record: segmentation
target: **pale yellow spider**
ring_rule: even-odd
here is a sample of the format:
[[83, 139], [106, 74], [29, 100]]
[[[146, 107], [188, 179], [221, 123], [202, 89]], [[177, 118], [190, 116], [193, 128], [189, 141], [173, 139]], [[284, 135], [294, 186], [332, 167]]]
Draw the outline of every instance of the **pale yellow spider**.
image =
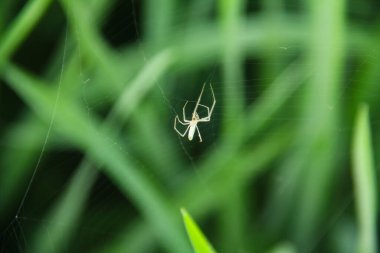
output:
[[[175, 118], [174, 123], [174, 128], [177, 133], [182, 137], [184, 137], [188, 131], [188, 139], [191, 141], [193, 138], [195, 131], [196, 129], [201, 143], [202, 141], [201, 135], [197, 124], [200, 122], [209, 122], [216, 102], [215, 96], [211, 85], [210, 83], [210, 86], [213, 98], [213, 103], [211, 107], [211, 109], [207, 106], [200, 104], [200, 101], [204, 90], [205, 84], [204, 84], [192, 114], [192, 116], [191, 120], [187, 120], [185, 114], [185, 108], [188, 102], [187, 100], [183, 108], [183, 122], [180, 120], [178, 114]], [[207, 109], [207, 116], [202, 118], [199, 118], [199, 116], [197, 112], [198, 106], [201, 106]], [[176, 127], [177, 119], [182, 125], [187, 126], [187, 127], [184, 133], [181, 133]]]

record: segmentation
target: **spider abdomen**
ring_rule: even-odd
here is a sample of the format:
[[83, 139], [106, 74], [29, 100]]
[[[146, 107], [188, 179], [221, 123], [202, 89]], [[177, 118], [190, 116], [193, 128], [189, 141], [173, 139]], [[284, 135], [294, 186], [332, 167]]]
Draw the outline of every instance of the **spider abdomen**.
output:
[[190, 123], [189, 133], [188, 134], [188, 139], [191, 141], [192, 140], [197, 126], [196, 124], [192, 124]]

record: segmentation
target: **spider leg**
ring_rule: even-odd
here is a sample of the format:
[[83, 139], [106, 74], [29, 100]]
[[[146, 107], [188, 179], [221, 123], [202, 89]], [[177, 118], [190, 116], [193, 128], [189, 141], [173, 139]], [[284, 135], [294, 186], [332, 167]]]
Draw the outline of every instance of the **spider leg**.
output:
[[[199, 103], [200, 100], [198, 100], [198, 102], [197, 106], [201, 106], [207, 109], [208, 113], [208, 115], [207, 116], [202, 118], [197, 121], [202, 122], [206, 122], [210, 121], [212, 113], [214, 109], [216, 102], [216, 101], [213, 89], [212, 90], [212, 86], [210, 83], [210, 86], [212, 94], [213, 99], [213, 103], [211, 107], [211, 109], [208, 107], [204, 105], [200, 104]], [[203, 93], [203, 88], [202, 91]]]
[[200, 141], [201, 143], [202, 141], [202, 140], [200, 132], [198, 126], [196, 126], [196, 127]]
[[[189, 129], [190, 128], [190, 124], [186, 124], [180, 121], [177, 115], [175, 118], [174, 124], [174, 128], [177, 133], [182, 137], [184, 137]], [[184, 125], [188, 125], [188, 126], [183, 134], [176, 128], [176, 126], [177, 118], [179, 122]]]
[[213, 103], [209, 112], [209, 114], [207, 118], [210, 119], [216, 103], [215, 95], [211, 84], [210, 82], [210, 86], [212, 94], [213, 99]]
[[179, 123], [182, 123], [180, 124], [187, 126], [185, 125], [189, 125], [189, 123], [187, 122], [182, 122], [179, 117], [178, 114], [175, 118]]
[[204, 83], [200, 94], [195, 107], [193, 112], [193, 116], [194, 114], [197, 110], [198, 106], [199, 106], [200, 102], [203, 92], [204, 91], [205, 83]]
[[187, 123], [191, 121], [187, 120], [186, 119], [185, 112], [185, 108], [188, 102], [187, 100], [183, 108], [183, 121]]
[[[203, 107], [206, 108], [207, 112], [207, 115], [211, 114], [210, 113], [210, 111], [209, 107], [202, 104], [200, 104], [198, 105]], [[207, 117], [208, 117], [209, 116], [207, 116]]]

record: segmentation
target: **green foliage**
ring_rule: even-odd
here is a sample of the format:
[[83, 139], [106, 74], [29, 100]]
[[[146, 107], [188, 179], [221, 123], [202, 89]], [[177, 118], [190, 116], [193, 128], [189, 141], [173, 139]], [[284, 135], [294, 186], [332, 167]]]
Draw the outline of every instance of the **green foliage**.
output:
[[182, 208], [181, 210], [182, 216], [188, 236], [190, 240], [194, 250], [197, 253], [216, 253], [212, 246], [202, 232], [198, 226], [190, 215], [186, 210]]
[[367, 105], [360, 105], [356, 118], [352, 147], [353, 159], [353, 173], [355, 196], [359, 230], [358, 246], [357, 253], [373, 253], [377, 252], [376, 218], [376, 207], [377, 205], [375, 171], [373, 163], [373, 155], [371, 139], [371, 133], [369, 123], [369, 110]]
[[[190, 209], [219, 252], [348, 252], [373, 253], [377, 251], [378, 195], [379, 125], [376, 115], [380, 114], [380, 43], [377, 1], [312, 0], [296, 1], [195, 0], [191, 1], [161, 0], [59, 0], [38, 0], [22, 1], [0, 0], [0, 243], [6, 252], [108, 252], [160, 252], [185, 253], [198, 252], [215, 252], [189, 214], [182, 209], [185, 230], [177, 211], [181, 205]], [[174, 117], [182, 114], [182, 108], [188, 99], [188, 116], [204, 82], [213, 84], [217, 103], [210, 122], [199, 123], [203, 143], [179, 137], [173, 128]], [[209, 105], [210, 95], [206, 88], [201, 103]], [[186, 239], [186, 229], [191, 242]]]

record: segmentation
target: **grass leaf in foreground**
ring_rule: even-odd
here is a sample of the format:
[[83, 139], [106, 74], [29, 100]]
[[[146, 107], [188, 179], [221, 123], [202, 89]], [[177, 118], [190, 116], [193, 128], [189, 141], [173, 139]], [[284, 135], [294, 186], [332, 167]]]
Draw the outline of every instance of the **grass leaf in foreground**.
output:
[[361, 105], [356, 119], [353, 140], [352, 152], [353, 158], [353, 175], [355, 198], [358, 220], [358, 227], [359, 233], [357, 253], [373, 253], [378, 252], [376, 243], [377, 239], [376, 232], [376, 185], [374, 171], [373, 158], [371, 144], [371, 138], [368, 114], [368, 107], [365, 105]]
[[212, 246], [192, 218], [188, 212], [183, 208], [181, 208], [181, 211], [184, 223], [190, 240], [195, 253], [216, 253]]

